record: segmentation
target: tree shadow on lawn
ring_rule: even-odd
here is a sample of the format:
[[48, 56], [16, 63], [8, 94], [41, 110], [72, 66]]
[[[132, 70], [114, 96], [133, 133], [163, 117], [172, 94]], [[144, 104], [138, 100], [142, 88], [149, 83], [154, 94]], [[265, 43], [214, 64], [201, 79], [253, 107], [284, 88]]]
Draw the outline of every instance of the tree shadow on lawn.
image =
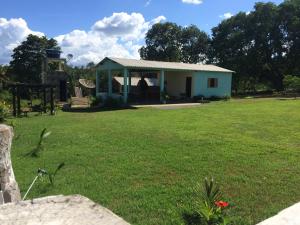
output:
[[137, 107], [129, 106], [126, 106], [122, 107], [102, 107], [84, 108], [79, 108], [63, 107], [62, 111], [66, 112], [79, 113], [87, 113], [104, 112], [112, 111], [129, 110], [134, 110], [138, 109]]

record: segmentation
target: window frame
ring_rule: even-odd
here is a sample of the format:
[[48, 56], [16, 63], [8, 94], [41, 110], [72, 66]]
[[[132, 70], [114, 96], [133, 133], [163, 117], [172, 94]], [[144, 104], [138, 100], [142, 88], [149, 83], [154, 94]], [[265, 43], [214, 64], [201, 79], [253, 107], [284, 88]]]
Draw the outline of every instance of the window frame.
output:
[[[208, 78], [207, 83], [207, 87], [210, 88], [218, 88], [218, 78], [210, 77], [212, 78]], [[211, 84], [212, 80], [214, 80], [213, 83], [215, 85], [211, 85], [212, 83]]]

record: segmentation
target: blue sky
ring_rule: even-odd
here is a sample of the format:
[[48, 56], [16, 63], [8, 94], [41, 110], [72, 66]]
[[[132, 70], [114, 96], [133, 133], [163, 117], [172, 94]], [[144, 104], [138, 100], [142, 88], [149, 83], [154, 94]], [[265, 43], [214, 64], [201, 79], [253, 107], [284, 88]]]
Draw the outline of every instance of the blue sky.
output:
[[[201, 29], [209, 33], [212, 27], [216, 26], [224, 17], [224, 15], [230, 16], [235, 14], [240, 11], [248, 12], [252, 10], [256, 0], [148, 0], [110, 0], [106, 1], [94, 0], [88, 0], [84, 1], [80, 0], [53, 0], [49, 1], [33, 0], [3, 0], [1, 4], [0, 15], [2, 22], [0, 20], [0, 29], [2, 29], [1, 43], [5, 43], [6, 47], [0, 46], [0, 51], [8, 50], [5, 55], [0, 57], [0, 63], [4, 63], [8, 60], [9, 50], [23, 39], [26, 33], [39, 32], [48, 36], [56, 38], [62, 46], [64, 51], [74, 51], [75, 57], [86, 56], [73, 62], [78, 64], [85, 63], [89, 60], [98, 60], [102, 57], [109, 55], [129, 57], [137, 57], [137, 49], [143, 44], [144, 34], [150, 28], [152, 24], [161, 21], [172, 21], [184, 26], [191, 24], [195, 24]], [[97, 47], [96, 38], [107, 41], [107, 45], [121, 45], [111, 53], [105, 49], [107, 53], [101, 54], [90, 49]], [[72, 49], [72, 43], [78, 39], [85, 43], [85, 46], [75, 44]], [[90, 45], [88, 55], [80, 48]], [[117, 34], [112, 34], [112, 29], [121, 29]], [[133, 27], [128, 27], [128, 22], [139, 29], [135, 31]], [[283, 0], [273, 0], [272, 2], [279, 4]], [[15, 26], [21, 26], [18, 31]], [[99, 46], [102, 52], [104, 46]], [[9, 37], [12, 40], [4, 40]], [[115, 14], [121, 12], [126, 14]], [[107, 20], [103, 19], [107, 16]], [[23, 34], [20, 29], [23, 29]], [[3, 34], [5, 31], [7, 35]]]

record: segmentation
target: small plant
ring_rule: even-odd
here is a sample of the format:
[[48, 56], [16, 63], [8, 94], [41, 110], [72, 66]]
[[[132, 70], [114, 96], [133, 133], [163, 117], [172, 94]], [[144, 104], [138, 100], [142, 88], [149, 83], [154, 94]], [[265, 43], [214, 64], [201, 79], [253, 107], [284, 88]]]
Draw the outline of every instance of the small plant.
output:
[[103, 100], [101, 96], [96, 96], [98, 97], [91, 96], [90, 99], [90, 103], [91, 107], [95, 107], [100, 106], [103, 102]]
[[0, 123], [4, 122], [8, 116], [10, 112], [10, 107], [5, 101], [1, 102], [3, 101], [0, 101]]
[[170, 97], [166, 91], [165, 91], [161, 92], [160, 96], [161, 94], [161, 99], [164, 104], [166, 104], [167, 100], [171, 99], [170, 98]]
[[48, 129], [44, 128], [41, 133], [39, 139], [37, 146], [30, 152], [26, 155], [30, 155], [32, 157], [38, 157], [40, 152], [45, 149], [43, 144], [45, 140], [51, 133], [52, 132], [47, 132], [47, 130]]
[[38, 179], [39, 178], [41, 179], [46, 176], [46, 178], [47, 176], [51, 185], [54, 185], [54, 180], [58, 171], [62, 169], [65, 165], [65, 163], [60, 163], [56, 169], [53, 173], [49, 172], [45, 169], [38, 168], [37, 174], [29, 187], [24, 196], [22, 200], [24, 201], [31, 190], [35, 183]]
[[224, 213], [225, 208], [229, 206], [229, 203], [221, 200], [222, 196], [221, 192], [218, 185], [216, 185], [213, 179], [208, 180], [207, 177], [204, 182], [202, 197], [199, 209], [197, 211], [201, 219], [201, 223], [199, 224], [208, 225], [228, 225], [229, 221], [226, 217]]
[[56, 168], [54, 172], [49, 172], [47, 173], [49, 180], [52, 186], [53, 184], [54, 186], [54, 181], [57, 173], [65, 166], [65, 165], [64, 161], [63, 163], [60, 163], [57, 168]]

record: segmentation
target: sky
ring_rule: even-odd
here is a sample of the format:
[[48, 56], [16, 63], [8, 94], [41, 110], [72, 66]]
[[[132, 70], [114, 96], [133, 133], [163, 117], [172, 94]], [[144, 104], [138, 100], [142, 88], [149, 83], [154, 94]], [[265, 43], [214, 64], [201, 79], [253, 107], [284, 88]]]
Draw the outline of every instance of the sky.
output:
[[[1, 0], [0, 15], [0, 64], [6, 64], [10, 61], [13, 48], [17, 46], [26, 38], [28, 34], [45, 35], [49, 38], [55, 38], [61, 47], [64, 55], [73, 54], [73, 58], [70, 63], [74, 65], [84, 65], [92, 61], [96, 63], [107, 56], [131, 58], [139, 58], [138, 49], [143, 45], [146, 32], [150, 29], [153, 24], [168, 21], [184, 26], [195, 24], [202, 30], [210, 34], [212, 28], [218, 25], [223, 19], [227, 19], [241, 11], [248, 12], [252, 11], [254, 5], [257, 0], [84, 0], [12, 0]], [[272, 2], [279, 4], [284, 0], [273, 0]], [[259, 0], [262, 2], [269, 2], [264, 0]]]

